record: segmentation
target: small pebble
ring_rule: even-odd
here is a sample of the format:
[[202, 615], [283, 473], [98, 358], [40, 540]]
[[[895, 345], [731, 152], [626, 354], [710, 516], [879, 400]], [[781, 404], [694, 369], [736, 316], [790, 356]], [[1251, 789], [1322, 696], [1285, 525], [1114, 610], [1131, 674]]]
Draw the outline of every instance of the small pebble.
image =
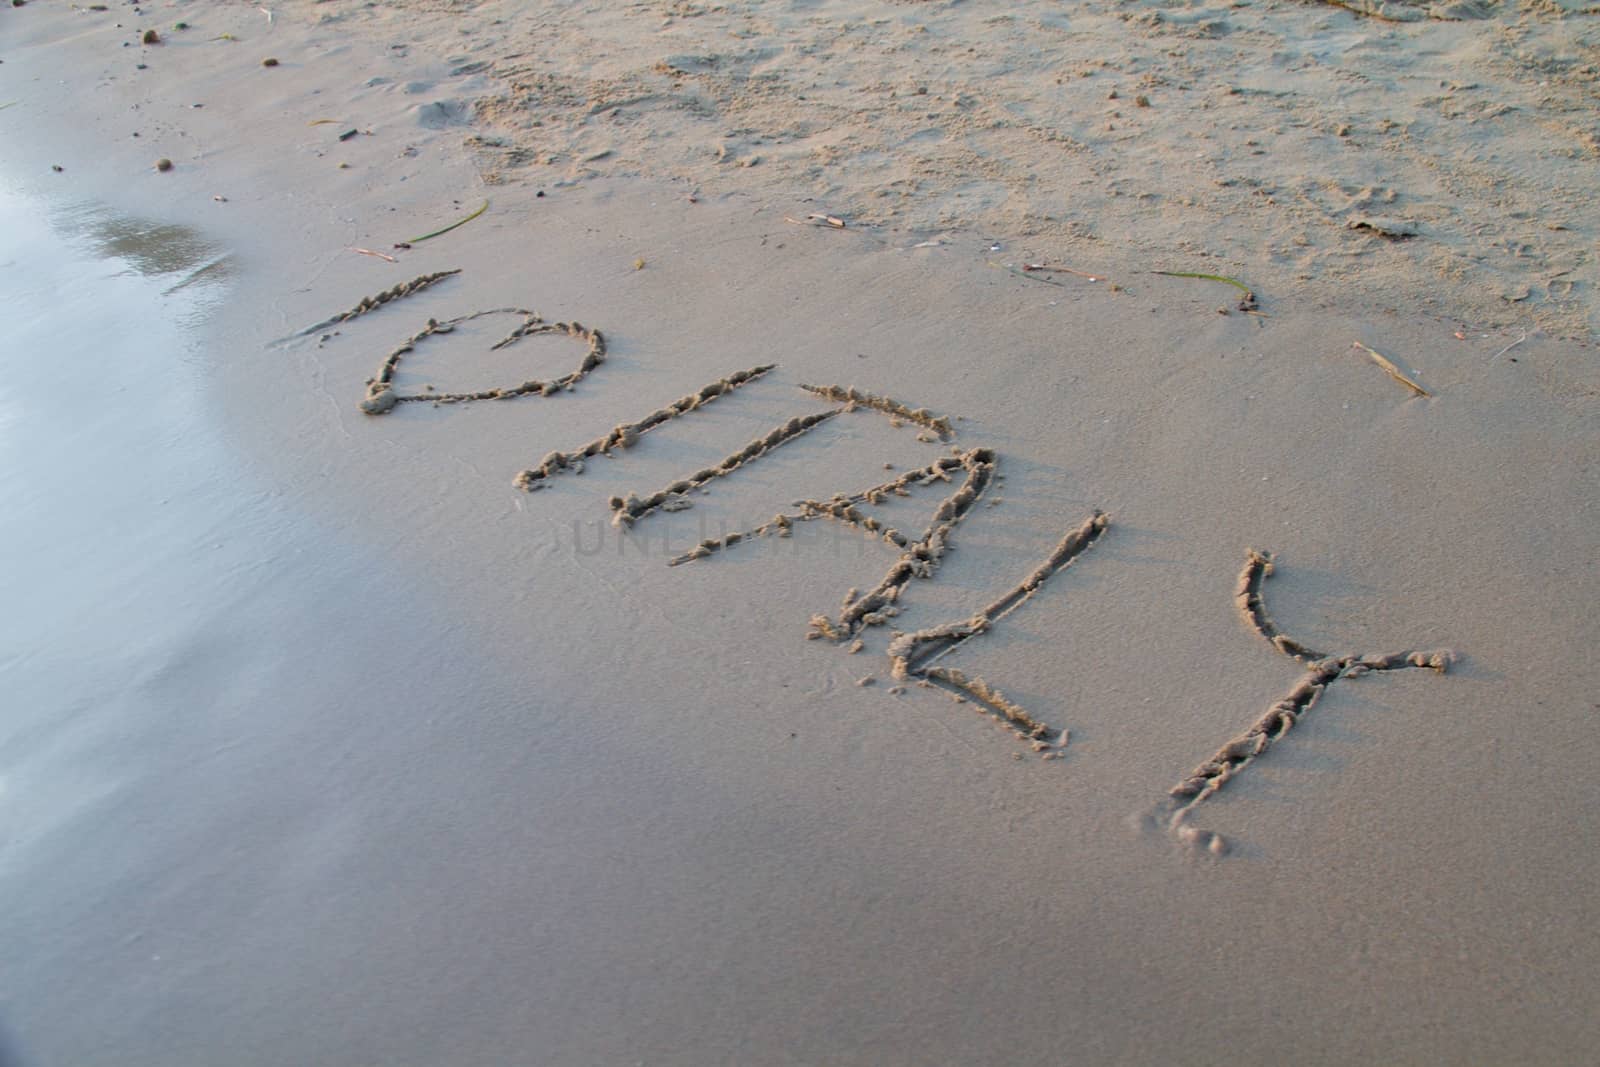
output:
[[868, 675], [857, 680], [855, 684], [859, 687], [866, 687], [874, 685], [877, 682], [875, 676]]
[[161, 39], [159, 33], [154, 29], [147, 29], [142, 36], [142, 43], [146, 45], [152, 45], [161, 43]]
[[164, 157], [157, 160], [154, 165], [156, 170], [160, 172], [166, 172], [173, 169], [173, 162], [169, 159]]
[[275, 67], [279, 65], [279, 61], [273, 57], [268, 57], [263, 59], [261, 65], [264, 67]]

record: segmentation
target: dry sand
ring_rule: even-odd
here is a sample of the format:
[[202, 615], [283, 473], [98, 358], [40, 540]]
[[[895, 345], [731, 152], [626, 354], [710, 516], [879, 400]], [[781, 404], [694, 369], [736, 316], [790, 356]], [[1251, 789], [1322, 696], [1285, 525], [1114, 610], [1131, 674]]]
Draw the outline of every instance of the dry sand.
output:
[[[0, 729], [0, 1018], [15, 1062], [48, 1064], [1371, 1063], [1581, 1063], [1600, 1040], [1593, 766], [1600, 757], [1593, 605], [1600, 597], [1600, 425], [1593, 186], [1596, 17], [1556, 5], [1384, 9], [1394, 23], [1318, 5], [792, 4], [537, 5], [157, 4], [98, 12], [37, 1], [2, 12], [5, 175], [44, 202], [94, 198], [153, 223], [193, 226], [226, 255], [226, 300], [205, 305], [175, 429], [212, 486], [160, 526], [161, 476], [138, 493], [138, 455], [117, 456], [113, 522], [41, 490], [8, 518], [6, 547], [29, 619], [10, 623], [0, 681], [27, 705]], [[607, 357], [567, 393], [360, 410], [388, 355], [428, 325], [503, 307], [602, 331]], [[847, 628], [846, 591], [880, 588], [900, 550], [826, 518], [670, 568], [692, 546], [934, 463], [953, 448], [991, 450], [994, 479], [969, 503], [932, 578], [907, 578], [894, 615], [842, 641], [805, 639], [814, 614]], [[526, 318], [487, 314], [417, 339], [392, 372], [399, 395], [474, 393], [577, 372], [589, 344], [553, 331], [493, 348]], [[1099, 508], [1111, 525], [1007, 615], [937, 662], [988, 683], [1048, 729], [1041, 751], [967, 698], [891, 676], [890, 637], [966, 620], [1027, 580]], [[1456, 665], [1339, 677], [1258, 760], [1231, 750], [1307, 673], [1256, 633], [1234, 597], [1251, 546], [1275, 554], [1265, 608], [1281, 631], [1334, 656], [1451, 648]], [[853, 386], [952, 418], [953, 438], [868, 407], [842, 412], [715, 479], [694, 477], [832, 402], [800, 384]], [[71, 432], [86, 449], [101, 418], [159, 439], [149, 410], [26, 353], [8, 354], [13, 391], [89, 388], [94, 420]], [[517, 477], [737, 372], [775, 368], [562, 474], [530, 494]], [[966, 473], [860, 507], [917, 540]], [[421, 274], [462, 272], [302, 338], [273, 343]], [[20, 483], [95, 494], [94, 480], [41, 454]], [[706, 483], [619, 527], [612, 502], [686, 481]], [[1170, 789], [1195, 773], [1227, 783], [1173, 828]], [[1255, 289], [1255, 314], [1225, 285], [1151, 269], [1241, 276]], [[1431, 394], [1417, 398], [1352, 342], [1381, 351]], [[1404, 240], [1348, 228], [1359, 216], [1417, 224]], [[485, 214], [439, 238], [394, 248], [489, 201]], [[252, 546], [237, 562], [195, 563], [211, 541]]]

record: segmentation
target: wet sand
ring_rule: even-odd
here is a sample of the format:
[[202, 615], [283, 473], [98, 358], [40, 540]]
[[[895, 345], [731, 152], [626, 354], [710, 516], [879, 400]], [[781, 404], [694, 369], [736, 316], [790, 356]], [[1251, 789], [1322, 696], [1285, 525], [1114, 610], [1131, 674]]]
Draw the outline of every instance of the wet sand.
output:
[[[474, 89], [404, 93], [461, 65], [422, 4], [415, 39], [383, 12], [324, 5], [245, 11], [158, 7], [166, 45], [120, 48], [132, 31], [38, 3], [9, 14], [0, 97], [22, 217], [92, 200], [198, 246], [138, 291], [113, 293], [141, 248], [104, 242], [12, 298], [6, 398], [28, 460], [7, 452], [6, 554], [19, 575], [2, 676], [23, 707], [0, 733], [0, 945], [8, 961], [0, 1018], [20, 1063], [345, 1063], [1576, 1062], [1595, 1044], [1600, 961], [1593, 927], [1595, 703], [1587, 644], [1597, 579], [1595, 351], [1582, 339], [1461, 329], [1461, 320], [1256, 288], [1262, 314], [1243, 313], [1228, 285], [1122, 267], [1109, 280], [1011, 269], [1048, 258], [996, 230], [873, 225], [778, 178], [700, 190], [665, 175], [599, 174], [484, 185], [479, 129], [437, 124], [428, 104], [503, 89], [479, 70]], [[943, 554], [889, 603], [852, 614], [909, 550], [833, 513], [726, 545], [727, 536], [936, 463], [954, 448], [993, 453], [983, 491], [940, 518], [966, 474], [851, 504], [916, 542], [956, 515]], [[1266, 751], [1229, 753], [1306, 675], [1235, 601], [1250, 548], [1272, 553], [1275, 573], [1254, 580], [1273, 630], [1335, 657], [1449, 648], [1451, 669], [1340, 671]], [[591, 342], [552, 330], [496, 348], [526, 315], [481, 316], [419, 341], [392, 368], [396, 393], [508, 396], [362, 411], [387, 355], [428, 327], [499, 307], [602, 332], [606, 356], [568, 391], [521, 390], [579, 369]], [[937, 663], [996, 689], [1048, 731], [1036, 738], [977, 699], [893, 675], [892, 640], [957, 624], [975, 630]], [[772, 363], [768, 372], [593, 455], [583, 449], [737, 372]], [[1089, 546], [980, 628], [970, 620], [1028, 582], [1097, 510], [1110, 520]], [[896, 412], [821, 396], [801, 385], [854, 387], [949, 420], [952, 439]], [[421, 275], [461, 272], [284, 345], [272, 343]], [[91, 358], [144, 308], [159, 327], [109, 374]], [[1416, 398], [1352, 345], [1380, 350], [1433, 394]], [[1176, 785], [1226, 780], [1174, 826]], [[394, 249], [487, 201], [488, 212], [444, 236]], [[579, 454], [534, 492], [521, 472]], [[56, 227], [4, 258], [31, 268]], [[837, 411], [801, 434], [771, 437], [797, 418]], [[818, 615], [845, 638], [806, 640]], [[697, 477], [770, 440], [724, 476]], [[722, 550], [667, 566], [712, 537]], [[221, 255], [226, 266], [160, 295]]]

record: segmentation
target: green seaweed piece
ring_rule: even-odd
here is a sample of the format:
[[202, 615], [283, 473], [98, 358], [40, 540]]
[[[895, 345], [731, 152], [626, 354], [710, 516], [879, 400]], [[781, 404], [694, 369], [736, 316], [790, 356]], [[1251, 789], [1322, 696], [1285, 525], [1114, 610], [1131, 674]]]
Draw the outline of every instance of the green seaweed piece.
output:
[[1174, 277], [1208, 280], [1227, 284], [1241, 291], [1245, 295], [1238, 305], [1240, 310], [1247, 311], [1256, 311], [1256, 299], [1250, 287], [1237, 279], [1231, 277], [1207, 273], [1155, 270], [1150, 273]]
[[473, 213], [458, 221], [442, 228], [418, 237], [411, 238], [406, 243], [415, 244], [447, 233], [475, 219], [484, 213], [489, 205], [489, 201], [485, 200], [483, 204]]

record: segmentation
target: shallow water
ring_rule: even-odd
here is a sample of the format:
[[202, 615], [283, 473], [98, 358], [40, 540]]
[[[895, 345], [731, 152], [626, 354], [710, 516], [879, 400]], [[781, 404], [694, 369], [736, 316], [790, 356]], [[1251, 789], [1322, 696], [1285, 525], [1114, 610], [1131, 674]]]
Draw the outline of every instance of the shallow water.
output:
[[[119, 892], [154, 874], [145, 837], [152, 793], [173, 771], [167, 755], [198, 744], [215, 753], [229, 744], [226, 703], [192, 704], [175, 693], [191, 673], [239, 663], [240, 634], [228, 637], [216, 616], [265, 581], [265, 566], [298, 549], [294, 520], [271, 507], [271, 490], [246, 478], [202, 396], [209, 356], [195, 328], [225, 296], [225, 254], [192, 229], [118, 214], [102, 205], [58, 202], [0, 187], [1, 254], [8, 283], [0, 292], [0, 321], [6, 323], [0, 357], [0, 491], [9, 504], [0, 515], [0, 557], [7, 561], [6, 610], [0, 617], [0, 686], [7, 709], [0, 725], [0, 909], [11, 919], [0, 927], [9, 978], [7, 1023], [23, 1049], [34, 1046], [44, 1062], [67, 1062], [44, 1054], [65, 1037], [35, 1014], [83, 1007], [63, 989], [94, 982], [89, 960], [134, 933], [114, 916], [131, 903]], [[91, 954], [79, 956], [59, 934], [73, 928]]]
[[[365, 666], [422, 639], [423, 619], [356, 550], [320, 528], [285, 488], [250, 466], [207, 397], [221, 360], [247, 358], [208, 342], [204, 328], [228, 289], [229, 252], [190, 228], [26, 193], [0, 186], [0, 263], [9, 282], [0, 292], [0, 495], [0, 558], [7, 564], [0, 626], [0, 942], [0, 1064], [244, 1062], [225, 1049], [239, 1025], [194, 1026], [227, 1006], [270, 1020], [276, 1005], [262, 991], [287, 980], [275, 950], [247, 959], [240, 942], [280, 944], [308, 899], [341, 802], [331, 783], [351, 780], [363, 727], [382, 731], [395, 694], [365, 683]], [[388, 605], [390, 623], [354, 619], [354, 603]], [[429, 618], [430, 649], [450, 650], [449, 622]], [[338, 640], [304, 640], [311, 626], [333, 628]], [[424, 707], [438, 698], [409, 680]], [[390, 748], [387, 767], [410, 761]], [[279, 918], [252, 924], [265, 909]]]

